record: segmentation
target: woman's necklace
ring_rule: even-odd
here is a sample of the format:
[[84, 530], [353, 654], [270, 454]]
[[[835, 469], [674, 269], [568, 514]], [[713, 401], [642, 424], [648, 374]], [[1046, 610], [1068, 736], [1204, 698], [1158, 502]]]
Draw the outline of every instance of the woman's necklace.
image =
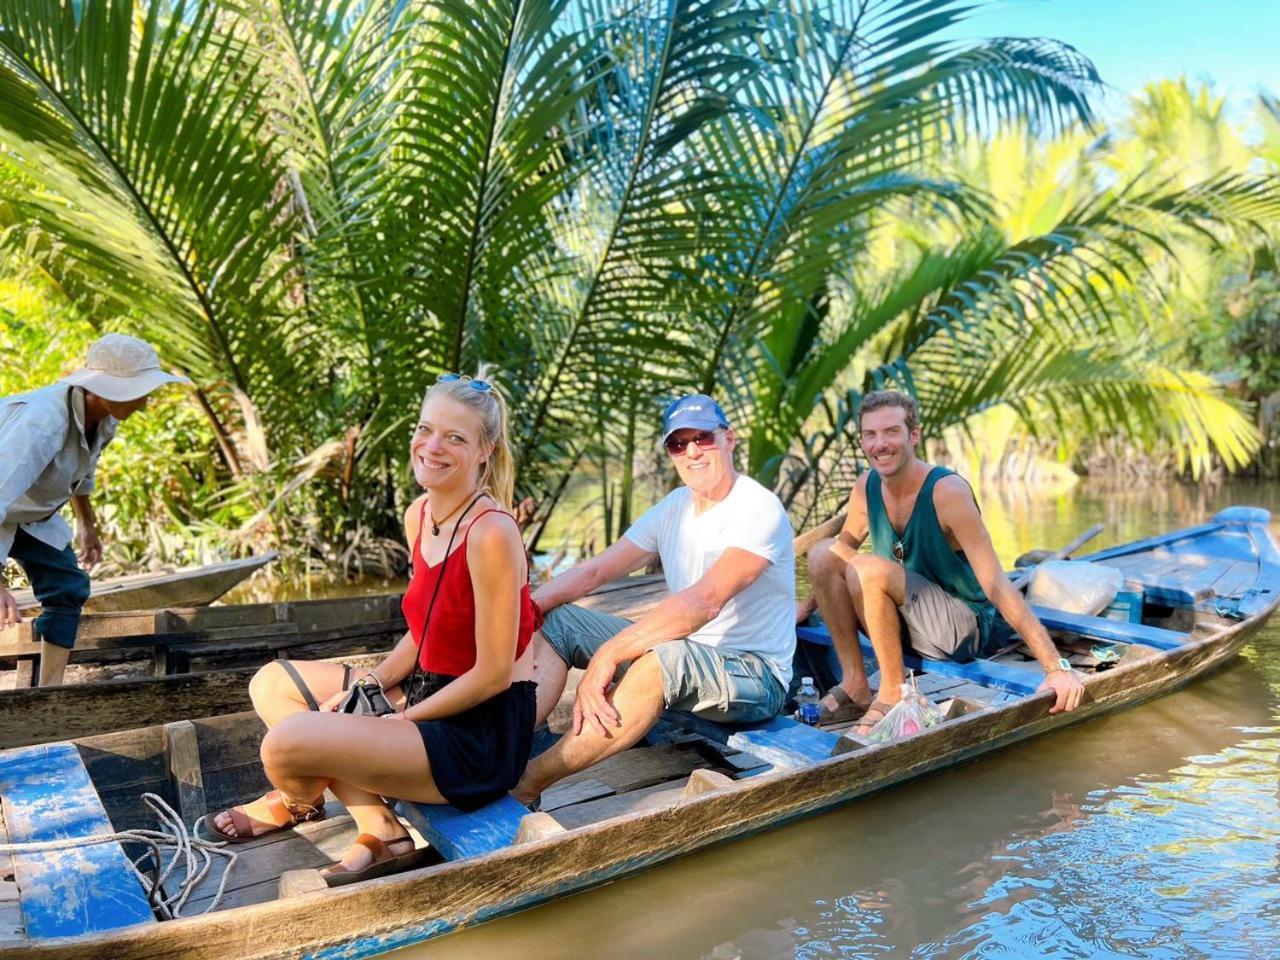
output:
[[439, 536], [440, 532], [440, 525], [448, 520], [462, 508], [464, 504], [470, 502], [475, 491], [465, 497], [441, 519], [437, 520], [434, 515], [430, 510], [430, 502], [428, 502], [428, 512], [431, 522], [431, 530], [433, 536]]

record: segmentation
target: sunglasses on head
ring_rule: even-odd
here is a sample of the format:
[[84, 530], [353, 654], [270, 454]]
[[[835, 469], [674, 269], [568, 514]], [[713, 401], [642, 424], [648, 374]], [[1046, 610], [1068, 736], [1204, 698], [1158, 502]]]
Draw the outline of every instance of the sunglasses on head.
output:
[[689, 443], [696, 443], [700, 448], [709, 449], [715, 445], [715, 433], [710, 431], [697, 431], [693, 436], [684, 438], [672, 436], [666, 439], [663, 445], [670, 456], [679, 456], [685, 453]]
[[455, 373], [444, 373], [437, 376], [437, 382], [442, 383], [447, 383], [457, 381], [462, 381], [472, 390], [479, 393], [486, 393], [492, 390], [492, 386], [486, 381]]

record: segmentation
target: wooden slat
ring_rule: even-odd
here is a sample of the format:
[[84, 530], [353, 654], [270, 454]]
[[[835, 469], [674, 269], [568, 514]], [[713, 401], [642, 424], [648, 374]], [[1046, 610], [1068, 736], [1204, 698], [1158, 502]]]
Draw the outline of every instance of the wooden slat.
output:
[[178, 811], [183, 821], [189, 825], [207, 813], [204, 787], [199, 748], [194, 724], [189, 719], [169, 723], [164, 726], [164, 739], [166, 763], [171, 790], [178, 801]]
[[577, 774], [565, 778], [556, 786], [563, 787], [587, 780], [596, 780], [610, 788], [614, 792], [621, 793], [687, 776], [694, 770], [707, 765], [705, 760], [694, 751], [663, 745], [654, 747], [637, 746], [610, 757]]
[[677, 781], [658, 784], [645, 788], [559, 809], [552, 815], [565, 829], [572, 829], [611, 818], [657, 809], [672, 807], [681, 802], [687, 778]]
[[1228, 598], [1235, 598], [1240, 596], [1256, 584], [1260, 575], [1260, 567], [1256, 562], [1236, 561], [1234, 569], [1228, 572], [1217, 585], [1216, 591], [1220, 596]]
[[[31, 939], [74, 936], [155, 921], [134, 869], [118, 842], [57, 851], [24, 853], [14, 858], [26, 932]], [[0, 754], [0, 795], [3, 799], [5, 821], [12, 843], [30, 843], [114, 832], [75, 745], [66, 742], [16, 749]]]

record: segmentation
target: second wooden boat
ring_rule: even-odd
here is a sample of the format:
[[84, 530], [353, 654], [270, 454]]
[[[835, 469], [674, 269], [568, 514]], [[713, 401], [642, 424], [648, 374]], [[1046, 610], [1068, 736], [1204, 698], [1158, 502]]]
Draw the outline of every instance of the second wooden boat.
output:
[[[213, 602], [260, 569], [277, 558], [278, 553], [272, 552], [227, 562], [153, 573], [144, 573], [92, 581], [90, 598], [84, 609], [91, 612], [115, 611], [203, 605]], [[12, 592], [20, 611], [28, 611], [40, 606], [31, 590], [19, 590]]]
[[[14, 898], [0, 905], [0, 928], [11, 932], [11, 955], [72, 960], [126, 956], [362, 959], [605, 882], [707, 846], [794, 820], [1042, 734], [1170, 692], [1233, 658], [1280, 604], [1280, 554], [1265, 511], [1235, 507], [1205, 525], [1099, 552], [1092, 559], [1122, 569], [1128, 587], [1143, 594], [1140, 623], [1040, 609], [1038, 613], [1085, 674], [1086, 700], [1072, 713], [1049, 716], [1050, 693], [1037, 694], [1041, 671], [1018, 652], [965, 664], [924, 661], [920, 689], [943, 708], [946, 721], [894, 742], [870, 745], [841, 732], [805, 727], [787, 718], [730, 728], [669, 711], [647, 741], [546, 791], [541, 812], [531, 814], [509, 797], [466, 816], [449, 807], [401, 804], [399, 812], [444, 861], [407, 873], [335, 890], [323, 889], [314, 870], [350, 842], [355, 828], [342, 815], [244, 845], [222, 909], [188, 919], [156, 921], [124, 851], [115, 843], [53, 851], [24, 847], [14, 856]], [[164, 795], [188, 818], [256, 795], [265, 785], [255, 755], [262, 729], [253, 716], [238, 715], [0, 752], [0, 793], [9, 840], [19, 844], [109, 832], [147, 822], [136, 797], [148, 789]], [[194, 891], [192, 907], [210, 903], [217, 880], [209, 878]], [[821, 627], [805, 627], [801, 639], [820, 648], [830, 641]]]

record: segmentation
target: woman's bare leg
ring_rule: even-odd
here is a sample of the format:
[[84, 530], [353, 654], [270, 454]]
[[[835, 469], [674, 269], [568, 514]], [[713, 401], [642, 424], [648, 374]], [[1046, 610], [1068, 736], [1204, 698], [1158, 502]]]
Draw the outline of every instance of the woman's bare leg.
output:
[[[355, 821], [359, 832], [371, 834], [387, 843], [408, 835], [392, 810], [381, 801], [382, 795], [416, 802], [447, 803], [434, 783], [421, 736], [414, 724], [397, 717], [375, 718], [299, 712], [282, 720], [264, 739], [262, 753], [265, 770], [270, 781], [288, 797], [315, 796], [328, 787], [343, 802]], [[353, 846], [341, 862], [349, 869], [361, 869], [372, 856], [363, 846]]]
[[[260, 668], [249, 683], [249, 693], [256, 713], [269, 728], [275, 726], [283, 717], [296, 712], [308, 711], [309, 707], [297, 685], [279, 662], [272, 662]], [[322, 704], [341, 689], [345, 668], [340, 664], [309, 661], [289, 661], [304, 681], [318, 704]], [[361, 674], [357, 671], [352, 671], [352, 681]]]
[[[250, 695], [259, 716], [269, 728], [273, 728], [288, 715], [312, 713], [297, 685], [277, 661], [263, 666], [250, 682]], [[339, 664], [310, 661], [289, 661], [306, 683], [317, 703], [322, 704], [343, 688], [344, 668]], [[355, 817], [352, 805], [367, 807], [372, 802], [384, 807], [379, 798], [365, 791], [347, 790], [339, 783], [334, 785], [333, 793]], [[245, 814], [253, 820], [269, 824], [278, 822], [263, 797], [242, 806]], [[313, 793], [298, 794], [288, 790], [283, 791], [290, 802], [318, 804], [324, 792], [322, 787]], [[224, 811], [213, 818], [214, 827], [225, 833], [235, 833], [230, 814]], [[404, 698], [399, 686], [386, 689], [389, 702], [398, 706]], [[352, 681], [360, 674], [353, 670]]]

